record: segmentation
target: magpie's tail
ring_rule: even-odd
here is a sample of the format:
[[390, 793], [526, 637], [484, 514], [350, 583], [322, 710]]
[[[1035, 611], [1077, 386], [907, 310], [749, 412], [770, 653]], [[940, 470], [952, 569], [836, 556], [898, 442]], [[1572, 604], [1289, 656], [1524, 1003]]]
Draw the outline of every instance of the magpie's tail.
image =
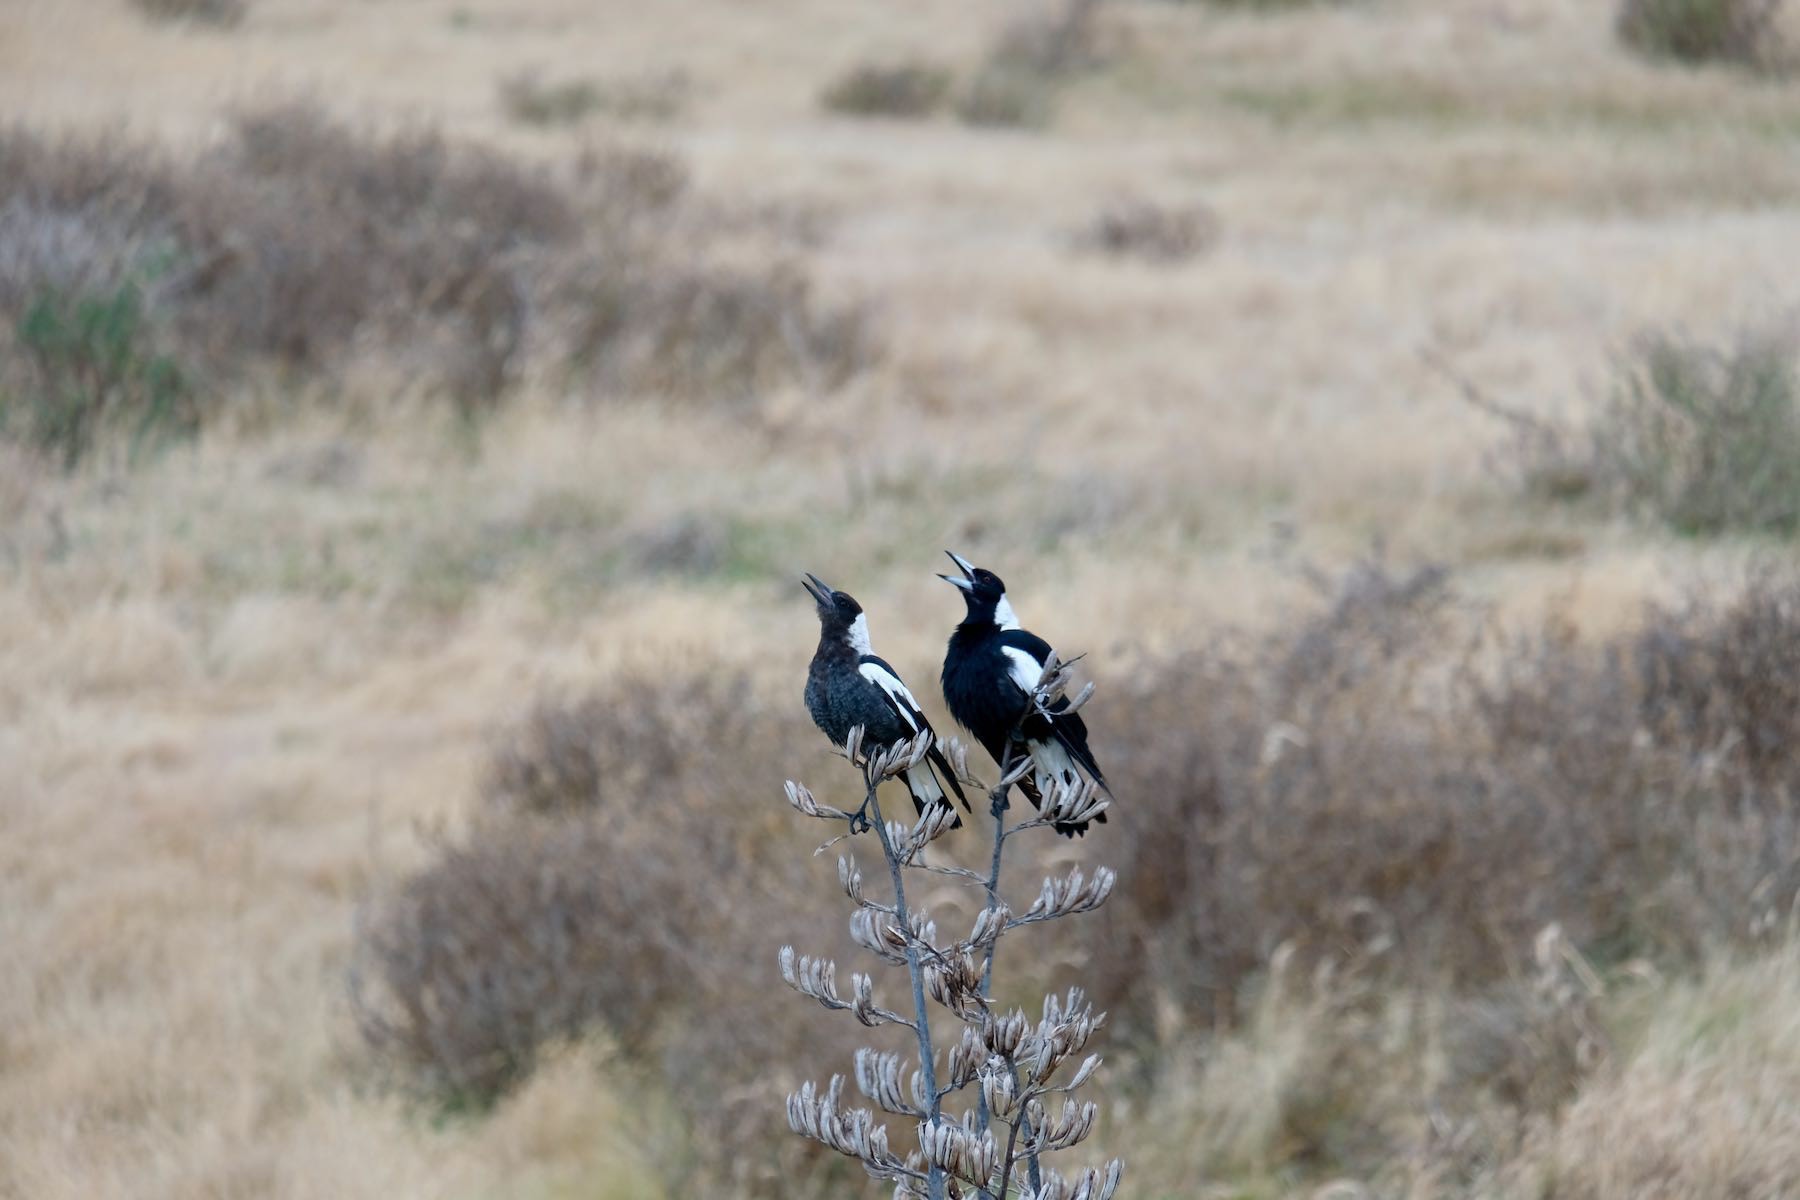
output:
[[[1020, 780], [1018, 785], [1033, 805], [1042, 810], [1042, 787], [1052, 785], [1058, 780], [1071, 781], [1080, 778], [1076, 768], [1083, 760], [1071, 751], [1060, 736], [1052, 740], [1028, 740], [1025, 745], [1034, 763], [1034, 771]], [[1052, 822], [1053, 831], [1066, 837], [1085, 836], [1091, 821], [1074, 822]], [[1107, 823], [1107, 814], [1103, 811], [1092, 817], [1091, 822]], [[1096, 769], [1094, 773], [1096, 783], [1105, 786]], [[1086, 761], [1092, 762], [1090, 754]]]
[[[929, 806], [940, 805], [953, 809], [935, 772], [929, 764], [901, 772], [901, 778], [913, 800], [916, 810], [921, 817], [925, 814]], [[951, 828], [959, 828], [963, 825], [960, 816], [954, 816]], [[954, 778], [945, 773], [955, 787]], [[959, 789], [957, 794], [961, 799], [961, 793]], [[967, 803], [965, 798], [964, 803], [966, 809]]]
[[1050, 722], [1050, 730], [1056, 740], [1089, 778], [1110, 796], [1110, 789], [1088, 745], [1088, 735], [1085, 723], [1078, 713], [1062, 713], [1069, 700], [1063, 696], [1052, 707], [1053, 716]]
[[938, 774], [966, 811], [971, 811], [970, 804], [959, 783], [953, 769], [941, 751], [935, 745], [927, 752], [927, 758], [933, 770]]

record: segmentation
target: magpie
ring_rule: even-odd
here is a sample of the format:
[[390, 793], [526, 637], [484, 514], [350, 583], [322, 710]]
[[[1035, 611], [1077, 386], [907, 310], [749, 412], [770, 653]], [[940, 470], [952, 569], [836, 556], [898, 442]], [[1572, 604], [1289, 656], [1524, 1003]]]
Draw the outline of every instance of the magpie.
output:
[[[981, 743], [996, 763], [1004, 766], [1009, 745], [1017, 738], [1033, 761], [1033, 771], [1017, 784], [1034, 806], [1041, 808], [1042, 793], [1058, 781], [1076, 783], [1083, 772], [1110, 795], [1103, 774], [1089, 749], [1085, 724], [1077, 712], [1067, 712], [1068, 699], [1060, 696], [1044, 713], [1030, 702], [1053, 648], [1041, 638], [1020, 628], [1000, 577], [948, 551], [962, 574], [938, 576], [962, 591], [967, 613], [949, 641], [940, 679], [949, 711]], [[1055, 831], [1069, 838], [1087, 833], [1089, 821], [1055, 823]], [[1092, 819], [1104, 823], [1107, 818], [1103, 811]]]
[[[840, 749], [847, 744], [852, 727], [863, 726], [865, 745], [874, 750], [932, 731], [915, 698], [889, 663], [871, 653], [867, 619], [859, 603], [847, 593], [833, 589], [808, 572], [802, 584], [815, 600], [822, 634], [810, 668], [803, 698], [815, 723]], [[921, 817], [931, 805], [951, 806], [944, 789], [946, 785], [967, 811], [970, 805], [945, 757], [934, 743], [923, 763], [900, 774]], [[961, 828], [961, 817], [956, 817], [951, 828]]]

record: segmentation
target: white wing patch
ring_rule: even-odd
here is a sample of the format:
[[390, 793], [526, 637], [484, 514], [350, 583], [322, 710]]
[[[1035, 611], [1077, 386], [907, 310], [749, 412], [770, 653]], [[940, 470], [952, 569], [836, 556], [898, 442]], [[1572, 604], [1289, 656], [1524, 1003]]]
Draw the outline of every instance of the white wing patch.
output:
[[920, 711], [915, 697], [899, 678], [876, 663], [865, 662], [860, 665], [858, 673], [882, 689], [895, 702], [895, 706], [903, 720], [916, 732], [919, 728], [919, 722], [915, 714]]
[[1010, 677], [1021, 690], [1029, 694], [1035, 691], [1043, 674], [1043, 664], [1028, 652], [1020, 648], [1007, 646], [1001, 648], [1008, 659]]

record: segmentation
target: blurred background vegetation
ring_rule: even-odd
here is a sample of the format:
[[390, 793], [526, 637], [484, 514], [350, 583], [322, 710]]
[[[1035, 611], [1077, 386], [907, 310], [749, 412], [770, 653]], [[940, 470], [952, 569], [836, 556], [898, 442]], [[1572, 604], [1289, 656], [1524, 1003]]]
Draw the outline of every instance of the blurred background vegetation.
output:
[[[884, 651], [937, 718], [936, 665], [960, 603], [931, 577], [947, 545], [1002, 573], [1022, 614], [1101, 685], [1088, 714], [1119, 801], [1111, 822], [1073, 851], [1121, 872], [1104, 914], [1046, 937], [1016, 1000], [1081, 979], [1110, 1011], [1101, 1151], [1128, 1157], [1127, 1194], [1150, 1197], [1702, 1198], [1800, 1193], [1800, 756], [1800, 341], [1799, 16], [1774, 0], [1058, 0], [884, 7], [694, 0], [14, 0], [0, 20], [0, 852], [0, 1196], [840, 1197], [868, 1185], [786, 1133], [780, 1098], [857, 1042], [779, 986], [776, 947], [844, 951], [832, 870], [781, 800], [785, 777], [843, 801], [857, 783], [812, 729], [798, 698], [816, 627], [797, 574], [810, 569], [862, 598]], [[973, 914], [963, 889], [928, 898], [947, 921]]]

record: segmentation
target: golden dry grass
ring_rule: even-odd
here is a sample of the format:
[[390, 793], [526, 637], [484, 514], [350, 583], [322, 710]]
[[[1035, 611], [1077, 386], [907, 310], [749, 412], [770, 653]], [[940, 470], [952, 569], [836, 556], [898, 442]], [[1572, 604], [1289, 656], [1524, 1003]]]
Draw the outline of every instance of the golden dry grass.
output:
[[[1646, 325], [1720, 335], [1799, 305], [1799, 89], [1728, 72], [1655, 70], [1620, 54], [1601, 6], [1542, 0], [1398, 0], [1261, 18], [1187, 5], [1121, 5], [1106, 15], [1111, 58], [1069, 86], [1048, 132], [978, 132], [949, 121], [870, 125], [820, 111], [820, 86], [862, 58], [974, 61], [1004, 10], [939, 2], [884, 8], [678, 0], [656, 6], [550, 0], [258, 0], [232, 31], [153, 25], [116, 0], [16, 0], [0, 8], [0, 108], [34, 128], [126, 127], [191, 146], [214, 135], [222, 108], [271, 91], [314, 94], [355, 118], [427, 121], [530, 157], [560, 161], [609, 128], [603, 114], [573, 132], [510, 123], [495, 82], [525, 70], [601, 80], [677, 68], [695, 83], [690, 104], [648, 135], [684, 155], [709, 193], [817, 213], [826, 234], [809, 256], [828, 293], [873, 299], [891, 343], [884, 363], [830, 398], [791, 388], [740, 414], [572, 404], [539, 384], [485, 430], [477, 451], [424, 406], [359, 403], [339, 415], [270, 418], [267, 397], [244, 397], [244, 417], [134, 472], [102, 464], [67, 478], [0, 448], [0, 1119], [0, 1194], [25, 1197], [653, 1196], [657, 1115], [607, 1088], [603, 1047], [571, 1049], [487, 1120], [433, 1124], [369, 1088], [358, 1068], [343, 981], [354, 907], [373, 883], [419, 861], [418, 825], [465, 814], [491, 730], [548, 686], [582, 686], [633, 664], [733, 663], [791, 702], [815, 631], [791, 576], [809, 568], [866, 599], [884, 651], [924, 694], [955, 603], [930, 576], [940, 545], [992, 560], [1014, 584], [1028, 621], [1058, 644], [1095, 650], [1095, 674], [1273, 611], [1297, 590], [1295, 555], [1338, 562], [1383, 535], [1396, 555], [1444, 558], [1501, 611], [1534, 611], [1552, 597], [1590, 629], [1612, 629], [1647, 596], [1736, 569], [1756, 546], [1680, 541], [1632, 526], [1523, 508], [1480, 467], [1498, 431], [1421, 361], [1429, 346], [1509, 401], [1550, 413], [1595, 397], [1615, 349]], [[1595, 1139], [1635, 1138], [1681, 1164], [1656, 1178], [1664, 1196], [1779, 1195], [1795, 1186], [1791, 1065], [1761, 1053], [1793, 1032], [1769, 1014], [1684, 1043], [1707, 1007], [1767, 1014], [1794, 1009], [1791, 963], [1779, 956], [1654, 994], [1644, 1049], [1590, 1087], [1522, 1159], [1564, 1195], [1643, 1196], [1646, 1177], [1586, 1157]], [[1071, 253], [1069, 237], [1123, 190], [1217, 213], [1218, 243], [1192, 264], [1170, 271]], [[1198, 1067], [1173, 1110], [1218, 1133], [1203, 1149], [1257, 1176], [1240, 1195], [1285, 1194], [1279, 1163], [1204, 1095], [1224, 1084]], [[1196, 1195], [1193, 1143], [1177, 1137], [1135, 1147], [1154, 1195]], [[1305, 1023], [1244, 1051], [1255, 1079], [1278, 1078]], [[1716, 1158], [1687, 1159], [1670, 1122], [1692, 1111]]]

